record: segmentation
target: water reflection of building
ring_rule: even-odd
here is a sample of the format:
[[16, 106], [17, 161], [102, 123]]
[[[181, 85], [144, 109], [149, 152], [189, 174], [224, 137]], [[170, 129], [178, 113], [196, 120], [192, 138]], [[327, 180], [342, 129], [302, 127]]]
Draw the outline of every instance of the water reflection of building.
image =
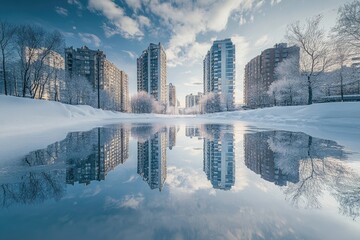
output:
[[192, 138], [192, 137], [196, 137], [200, 138], [200, 131], [199, 127], [190, 126], [186, 126], [185, 133], [186, 136]]
[[[105, 179], [105, 177], [109, 171], [113, 170], [116, 166], [125, 162], [128, 157], [129, 131], [123, 128], [99, 128], [95, 131], [92, 131], [87, 139], [90, 137], [90, 141], [87, 146], [78, 146], [80, 151], [81, 147], [87, 148], [91, 148], [86, 150], [84, 155], [76, 158], [68, 158], [67, 162], [68, 166], [66, 173], [66, 182], [69, 184], [73, 184], [76, 182], [88, 184], [94, 180], [100, 181]], [[85, 142], [81, 140], [80, 144], [83, 145]], [[83, 133], [72, 133], [75, 134], [85, 134]], [[77, 136], [73, 139], [76, 139], [80, 136]], [[72, 155], [73, 151], [71, 151]]]
[[261, 175], [263, 179], [270, 182], [274, 182], [276, 185], [283, 186], [287, 185], [287, 182], [297, 183], [299, 180], [299, 160], [291, 161], [291, 165], [287, 164], [287, 169], [283, 169], [279, 164], [281, 160], [279, 155], [270, 148], [269, 144], [271, 138], [272, 140], [276, 132], [273, 131], [269, 132], [260, 132], [245, 134], [244, 137], [244, 143], [245, 165], [251, 170], [257, 174]]
[[217, 189], [228, 190], [234, 185], [235, 181], [235, 162], [234, 139], [233, 126], [227, 125], [205, 125], [204, 151], [203, 155], [204, 159], [204, 164], [203, 169], [207, 176], [208, 180], [210, 180], [213, 187]]
[[160, 192], [163, 187], [167, 175], [166, 162], [166, 153], [167, 131], [168, 130], [164, 129], [154, 134], [150, 139], [143, 142], [138, 142], [138, 159], [137, 172], [149, 185], [151, 189], [158, 188]]
[[128, 157], [129, 135], [129, 130], [117, 128], [110, 128], [108, 129], [96, 129], [86, 132], [77, 132], [69, 133], [65, 139], [50, 145], [45, 148], [30, 152], [21, 160], [21, 164], [17, 166], [15, 171], [0, 175], [0, 188], [4, 190], [0, 194], [0, 206], [7, 207], [16, 204], [26, 204], [39, 203], [49, 199], [61, 199], [65, 192], [66, 184], [73, 184], [76, 182], [87, 184], [94, 180], [103, 180], [108, 172], [113, 169], [119, 164], [125, 162]]
[[172, 150], [172, 149], [176, 144], [176, 135], [178, 130], [176, 126], [170, 126], [167, 130], [167, 143], [170, 150]]

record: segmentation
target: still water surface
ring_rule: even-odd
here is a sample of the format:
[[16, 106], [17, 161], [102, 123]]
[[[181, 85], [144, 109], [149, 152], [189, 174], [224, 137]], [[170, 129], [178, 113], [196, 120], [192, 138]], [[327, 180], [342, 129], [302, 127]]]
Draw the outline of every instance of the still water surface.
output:
[[96, 128], [90, 131], [69, 133], [65, 139], [29, 153], [8, 166], [0, 166], [0, 239], [360, 239], [360, 161], [359, 154], [333, 140], [321, 139], [299, 132], [252, 129], [237, 125], [206, 124], [198, 125], [124, 124]]

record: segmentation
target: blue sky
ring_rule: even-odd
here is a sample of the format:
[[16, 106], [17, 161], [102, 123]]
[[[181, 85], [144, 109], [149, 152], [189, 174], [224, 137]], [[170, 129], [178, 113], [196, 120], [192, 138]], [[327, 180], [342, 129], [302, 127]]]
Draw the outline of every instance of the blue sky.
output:
[[103, 50], [106, 54], [108, 59], [113, 62], [121, 69], [129, 74], [130, 94], [136, 94], [136, 59], [151, 41], [155, 43], [161, 42], [166, 49], [168, 61], [168, 83], [173, 83], [177, 88], [178, 99], [183, 107], [186, 94], [202, 91], [202, 61], [213, 40], [231, 37], [236, 46], [237, 69], [236, 86], [236, 102], [242, 102], [243, 73], [245, 64], [263, 50], [279, 42], [285, 42], [286, 25], [298, 20], [303, 20], [316, 14], [324, 14], [323, 26], [328, 29], [335, 25], [338, 7], [349, 1], [345, 0], [197, 0], [173, 0], [169, 1], [153, 0], [57, 0], [51, 1], [30, 0], [5, 0], [1, 2], [0, 13], [1, 18], [14, 23], [23, 23], [38, 24], [49, 30], [57, 29], [64, 34], [67, 46], [79, 47], [86, 44], [90, 48]]

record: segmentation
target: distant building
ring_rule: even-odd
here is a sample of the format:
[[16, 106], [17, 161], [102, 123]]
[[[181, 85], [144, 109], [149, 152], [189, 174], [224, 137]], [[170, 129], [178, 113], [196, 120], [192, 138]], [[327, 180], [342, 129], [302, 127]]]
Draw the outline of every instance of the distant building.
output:
[[224, 108], [228, 110], [234, 109], [235, 101], [234, 88], [235, 90], [235, 46], [229, 38], [224, 40], [214, 41], [212, 46], [205, 57], [203, 61], [203, 78], [204, 94], [209, 94], [207, 93], [213, 92], [221, 95], [224, 101]]
[[167, 99], [168, 106], [172, 107], [176, 107], [177, 106], [176, 91], [176, 87], [171, 83], [169, 84], [167, 90], [168, 88], [168, 101]]
[[200, 138], [200, 131], [199, 127], [190, 126], [186, 126], [185, 131], [185, 136], [187, 137], [191, 137], [189, 138], [195, 137]]
[[166, 103], [167, 99], [166, 94], [167, 72], [166, 71], [166, 55], [165, 51], [163, 47], [160, 43], [156, 44], [151, 43], [147, 49], [142, 52], [141, 56], [137, 60], [137, 92], [144, 91], [148, 93], [153, 96], [156, 100], [161, 102]]
[[245, 67], [244, 84], [244, 102], [246, 106], [251, 107], [262, 107], [269, 106], [270, 104], [269, 96], [267, 94], [269, 87], [276, 79], [275, 73], [275, 69], [278, 65], [281, 62], [285, 59], [292, 58], [296, 58], [299, 62], [300, 54], [300, 48], [296, 46], [287, 47], [287, 43], [280, 43], [271, 48], [264, 50], [261, 55], [257, 56], [250, 61]]
[[205, 125], [205, 131], [208, 132], [204, 135], [211, 135], [204, 137], [204, 153], [203, 151], [204, 164], [203, 169], [211, 183], [213, 188], [217, 189], [226, 190], [230, 190], [235, 183], [235, 161], [234, 140], [233, 127], [229, 125], [230, 126], [212, 125]]
[[65, 69], [70, 79], [78, 77], [85, 77], [92, 85], [96, 90], [98, 87], [98, 83], [100, 89], [105, 91], [109, 96], [111, 100], [111, 106], [104, 106], [107, 104], [102, 102], [100, 98], [100, 104], [102, 108], [125, 112], [129, 110], [128, 76], [125, 72], [119, 69], [112, 63], [106, 59], [106, 55], [101, 50], [92, 50], [85, 46], [82, 47], [75, 49], [72, 47], [65, 49]]
[[188, 95], [186, 95], [185, 100], [186, 101], [185, 104], [186, 108], [189, 108], [199, 105], [200, 100], [203, 94], [200, 92], [199, 91], [197, 95], [193, 95], [192, 93]]

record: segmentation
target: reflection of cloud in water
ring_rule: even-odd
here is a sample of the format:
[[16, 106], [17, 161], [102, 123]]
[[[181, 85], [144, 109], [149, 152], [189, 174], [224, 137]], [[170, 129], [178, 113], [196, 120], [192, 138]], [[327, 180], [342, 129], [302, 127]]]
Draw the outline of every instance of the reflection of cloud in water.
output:
[[212, 189], [211, 184], [207, 181], [202, 172], [199, 172], [194, 169], [188, 168], [181, 168], [173, 166], [168, 167], [167, 179], [167, 184], [169, 188], [170, 193], [177, 194], [190, 194], [200, 190], [208, 190]]
[[107, 197], [105, 200], [105, 208], [125, 208], [138, 209], [144, 200], [145, 199], [143, 195], [140, 193], [136, 194], [138, 195], [125, 195], [121, 200], [110, 197]]

